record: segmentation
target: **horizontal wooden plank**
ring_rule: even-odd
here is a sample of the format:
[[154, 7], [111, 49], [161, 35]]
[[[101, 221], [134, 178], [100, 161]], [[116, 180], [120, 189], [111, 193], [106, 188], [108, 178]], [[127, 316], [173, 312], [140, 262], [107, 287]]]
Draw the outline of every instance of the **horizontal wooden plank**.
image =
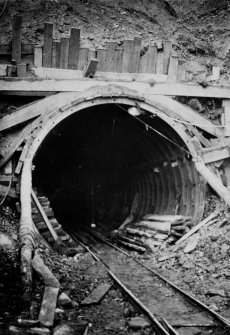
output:
[[86, 79], [66, 80], [36, 79], [30, 78], [21, 80], [14, 78], [1, 78], [0, 83], [0, 94], [7, 94], [8, 91], [17, 95], [17, 91], [30, 93], [31, 91], [38, 92], [78, 92], [83, 91], [95, 85], [102, 86], [109, 83], [115, 83], [124, 87], [137, 90], [141, 96], [143, 94], [147, 95], [184, 96], [202, 97], [223, 98], [229, 98], [230, 94], [230, 87], [228, 86], [223, 87], [219, 86], [209, 86], [205, 88], [199, 85], [193, 84], [171, 83], [157, 83], [151, 86], [151, 83], [134, 81], [110, 80], [108, 79], [106, 84], [104, 80], [96, 80], [96, 75], [94, 79]]
[[202, 157], [204, 161], [205, 164], [210, 163], [225, 159], [230, 157], [230, 153], [229, 146], [226, 145], [226, 146], [219, 147], [215, 146], [208, 148], [203, 149], [202, 152]]
[[[97, 71], [95, 74], [94, 79], [109, 81], [131, 81], [156, 82], [160, 83], [167, 82], [167, 76], [162, 74], [151, 74], [131, 73], [107, 72]], [[54, 69], [41, 67], [35, 68], [37, 67], [31, 69], [32, 73], [37, 77], [41, 78], [60, 79], [81, 79], [83, 76], [83, 71], [78, 70]], [[98, 68], [100, 64], [100, 60], [98, 66]]]

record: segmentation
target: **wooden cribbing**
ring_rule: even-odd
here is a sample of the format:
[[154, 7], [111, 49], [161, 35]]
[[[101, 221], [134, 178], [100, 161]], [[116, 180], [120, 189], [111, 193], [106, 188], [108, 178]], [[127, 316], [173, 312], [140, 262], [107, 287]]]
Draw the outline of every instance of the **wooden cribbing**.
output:
[[75, 28], [71, 28], [70, 38], [69, 43], [69, 47], [68, 64], [68, 68], [71, 69], [77, 69], [78, 67], [79, 56], [80, 40], [80, 29]]
[[12, 60], [16, 60], [16, 64], [20, 63], [21, 59], [21, 51], [22, 47], [21, 43], [22, 35], [21, 29], [22, 31], [22, 17], [17, 15], [15, 15], [13, 20], [12, 39]]
[[33, 202], [41, 216], [43, 220], [46, 224], [54, 240], [55, 241], [59, 240], [59, 238], [55, 230], [50, 222], [48, 218], [35, 193], [32, 188], [31, 190], [31, 195]]
[[52, 42], [53, 28], [53, 24], [51, 23], [45, 23], [44, 41], [43, 52], [43, 67], [51, 67], [52, 65]]
[[60, 68], [65, 69], [69, 68], [68, 67], [68, 63], [69, 47], [69, 38], [63, 37], [61, 38], [61, 42], [60, 59]]

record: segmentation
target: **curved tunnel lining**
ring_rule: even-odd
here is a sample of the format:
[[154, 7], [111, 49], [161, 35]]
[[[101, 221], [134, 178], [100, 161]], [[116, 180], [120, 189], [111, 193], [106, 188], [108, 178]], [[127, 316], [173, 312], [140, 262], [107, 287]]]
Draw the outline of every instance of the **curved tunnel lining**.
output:
[[[171, 154], [171, 161], [168, 148], [164, 145], [162, 152], [164, 158], [161, 164], [151, 161], [151, 156], [154, 155], [154, 150], [147, 148], [148, 161], [150, 161], [147, 171], [133, 182], [126, 186], [123, 196], [125, 205], [120, 212], [124, 216], [128, 214], [132, 205], [134, 197], [138, 193], [139, 200], [136, 215], [137, 218], [143, 215], [151, 210], [159, 213], [192, 215], [197, 221], [202, 214], [202, 207], [200, 200], [204, 191], [202, 185], [202, 183], [195, 169], [191, 160], [185, 161], [175, 161]], [[32, 160], [40, 145], [53, 128], [67, 118], [78, 111], [85, 110], [91, 105], [98, 106], [110, 103], [117, 103], [129, 106], [133, 106], [137, 103], [133, 99], [109, 98], [105, 99], [99, 99], [88, 101], [72, 107], [50, 119], [38, 134], [29, 151], [29, 159]], [[196, 152], [184, 131], [174, 122], [170, 122], [165, 117], [165, 121], [169, 125], [174, 133], [182, 139], [180, 143], [185, 142], [191, 153]], [[145, 109], [153, 113], [157, 112], [155, 108], [141, 102], [142, 108], [146, 107]], [[185, 205], [178, 209], [174, 200], [176, 194], [178, 204], [178, 195], [180, 198], [181, 203]], [[137, 139], [138, 142], [142, 142]]]

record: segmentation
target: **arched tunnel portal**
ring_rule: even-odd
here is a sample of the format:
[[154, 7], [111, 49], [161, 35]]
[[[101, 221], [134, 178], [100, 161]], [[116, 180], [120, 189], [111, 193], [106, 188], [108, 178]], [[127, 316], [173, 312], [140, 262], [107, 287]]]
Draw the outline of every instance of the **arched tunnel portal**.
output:
[[37, 133], [29, 151], [28, 157], [33, 163], [32, 184], [39, 192], [48, 196], [56, 217], [64, 227], [71, 227], [77, 229], [94, 223], [101, 228], [108, 230], [116, 229], [130, 213], [135, 197], [138, 201], [135, 211], [135, 216], [137, 220], [147, 213], [168, 214], [180, 214], [194, 217], [194, 224], [203, 216], [205, 189], [203, 180], [196, 170], [193, 161], [196, 151], [192, 143], [190, 136], [185, 127], [164, 116], [164, 112], [142, 102], [140, 107], [137, 100], [132, 98], [112, 97], [108, 98], [94, 98], [79, 104], [73, 104], [64, 111], [55, 113], [48, 119]]

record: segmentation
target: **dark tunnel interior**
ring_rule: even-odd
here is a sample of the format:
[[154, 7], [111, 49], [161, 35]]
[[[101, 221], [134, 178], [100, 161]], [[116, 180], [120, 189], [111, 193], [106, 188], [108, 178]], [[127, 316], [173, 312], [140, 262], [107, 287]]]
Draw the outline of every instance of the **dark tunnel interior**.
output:
[[138, 205], [135, 209], [135, 220], [139, 220], [146, 213], [171, 214], [180, 214], [193, 216], [196, 221], [202, 215], [204, 198], [203, 183], [194, 167], [188, 150], [176, 132], [157, 116], [147, 115], [132, 116], [127, 111], [131, 106], [112, 104], [105, 104], [87, 108], [68, 117], [57, 125], [45, 138], [39, 148], [34, 159], [33, 184], [40, 194], [45, 194], [49, 198], [56, 217], [64, 227], [69, 226], [76, 229], [95, 223], [97, 227], [106, 230], [116, 229], [129, 214], [133, 205], [134, 198], [138, 199]]

